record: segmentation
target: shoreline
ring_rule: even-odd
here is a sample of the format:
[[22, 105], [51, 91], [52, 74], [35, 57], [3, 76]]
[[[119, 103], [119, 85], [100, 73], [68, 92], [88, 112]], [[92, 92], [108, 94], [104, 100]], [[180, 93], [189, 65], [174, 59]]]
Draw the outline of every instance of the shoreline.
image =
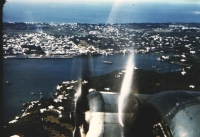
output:
[[[69, 111], [69, 105], [66, 104], [70, 102], [70, 95], [72, 92], [75, 93], [73, 90], [77, 89], [78, 80], [67, 80], [69, 81], [64, 81], [57, 85], [56, 89], [53, 95], [49, 98], [41, 98], [40, 100], [36, 100], [23, 103], [21, 115], [16, 117], [5, 125], [4, 129], [9, 130], [10, 128], [14, 128], [13, 135], [16, 129], [13, 127], [23, 126], [24, 123], [30, 122], [28, 125], [32, 129], [31, 123], [31, 119], [36, 117], [37, 119], [40, 118], [39, 123], [44, 126], [50, 121], [52, 125], [56, 124], [63, 125], [62, 121], [60, 121], [61, 115]], [[162, 73], [164, 74], [153, 72], [148, 70], [140, 69], [135, 69], [135, 74], [137, 78], [135, 87], [133, 86], [131, 91], [137, 89], [140, 91], [139, 94], [154, 94], [163, 91], [171, 89], [189, 90], [200, 91], [200, 86], [195, 84], [197, 82], [193, 81], [194, 88], [189, 87], [188, 77], [199, 74], [195, 70], [199, 68], [198, 63], [190, 69], [186, 69], [188, 75], [182, 76], [180, 72], [174, 72]], [[114, 92], [118, 92], [120, 88], [121, 83], [123, 79], [124, 71], [120, 70], [121, 71], [115, 71], [99, 76], [95, 76], [85, 80], [81, 80], [84, 92], [88, 91], [88, 88], [94, 87], [98, 91], [102, 91], [106, 88], [110, 89]], [[58, 110], [62, 107], [64, 107], [64, 110]], [[144, 86], [143, 83], [150, 83]], [[178, 83], [173, 83], [178, 80]], [[122, 75], [119, 78], [118, 75]], [[153, 89], [150, 92], [149, 89]], [[70, 126], [69, 124], [67, 130]]]
[[[21, 109], [22, 111], [21, 115], [17, 116], [12, 120], [7, 123], [4, 128], [10, 128], [10, 125], [13, 125], [18, 126], [18, 124], [22, 124], [27, 122], [33, 117], [39, 117], [45, 120], [39, 121], [44, 124], [45, 124], [53, 118], [52, 124], [63, 124], [61, 120], [58, 118], [61, 118], [62, 114], [66, 113], [70, 110], [69, 109], [66, 102], [69, 102], [70, 100], [72, 91], [76, 89], [78, 84], [78, 80], [67, 80], [69, 81], [64, 81], [61, 83], [57, 85], [55, 92], [51, 97], [52, 98], [42, 98], [39, 100], [30, 101], [22, 104], [23, 105]], [[124, 75], [124, 71], [114, 71], [105, 75], [104, 75], [93, 77], [87, 80], [82, 80], [82, 85], [85, 86], [84, 91], [88, 90], [88, 84], [93, 87], [99, 91], [104, 91], [98, 88], [96, 84], [100, 81], [105, 81], [101, 79], [109, 79], [116, 75], [120, 73], [123, 73], [120, 75]], [[136, 70], [138, 74], [142, 74], [151, 73], [151, 71], [149, 71], [141, 69]], [[162, 86], [162, 82], [156, 82], [153, 87], [157, 87]], [[120, 82], [120, 78], [122, 80], [123, 77], [117, 78], [116, 76], [115, 79], [116, 80]], [[117, 92], [119, 91], [113, 90], [111, 86], [111, 91], [113, 92]], [[110, 87], [113, 83], [111, 81], [111, 85], [106, 87]], [[59, 110], [62, 106], [63, 110]], [[153, 92], [151, 93], [147, 93], [150, 94], [154, 94]], [[144, 93], [139, 93], [142, 94], [146, 94]], [[159, 75], [158, 72], [157, 75]], [[191, 87], [190, 90], [192, 90]], [[176, 73], [175, 71], [174, 74]], [[106, 77], [108, 76], [109, 78]], [[74, 91], [73, 94], [75, 93]]]
[[37, 56], [33, 55], [35, 56], [27, 55], [7, 55], [5, 56], [4, 54], [3, 58], [6, 59], [55, 59], [59, 58], [62, 59], [60, 58], [66, 59], [64, 58], [68, 59], [72, 59], [75, 57], [73, 56], [62, 55], [58, 55], [44, 56]]
[[[75, 55], [71, 56], [67, 55], [52, 55], [46, 56], [42, 55], [38, 56], [24, 55], [5, 55], [4, 54], [3, 59], [72, 59], [78, 57], [84, 57], [93, 56], [91, 57], [99, 56], [103, 56], [103, 54], [99, 54], [95, 55]], [[175, 64], [180, 66], [184, 66], [185, 67], [190, 65], [188, 64], [186, 64], [182, 62], [174, 61], [176, 60], [172, 60], [168, 61], [170, 60], [157, 59], [157, 60], [167, 62], [171, 64]], [[158, 54], [156, 55], [163, 54], [161, 53], [148, 53], [152, 55]], [[136, 54], [142, 54], [140, 53], [133, 53]], [[112, 54], [115, 55], [120, 55], [118, 54]], [[108, 56], [110, 56], [109, 54]]]

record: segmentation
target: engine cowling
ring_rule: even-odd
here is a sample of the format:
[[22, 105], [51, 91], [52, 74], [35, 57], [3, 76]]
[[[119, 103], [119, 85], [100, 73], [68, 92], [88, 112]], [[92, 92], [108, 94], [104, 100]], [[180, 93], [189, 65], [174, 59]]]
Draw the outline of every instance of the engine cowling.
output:
[[145, 136], [152, 137], [158, 136], [163, 137], [196, 137], [200, 135], [199, 124], [200, 126], [200, 93], [198, 92], [184, 91], [166, 91], [154, 95], [148, 98], [141, 106], [138, 112], [137, 119], [135, 123], [133, 123], [132, 128], [135, 133], [129, 133], [131, 134], [135, 134], [135, 136], [142, 137], [147, 137]]

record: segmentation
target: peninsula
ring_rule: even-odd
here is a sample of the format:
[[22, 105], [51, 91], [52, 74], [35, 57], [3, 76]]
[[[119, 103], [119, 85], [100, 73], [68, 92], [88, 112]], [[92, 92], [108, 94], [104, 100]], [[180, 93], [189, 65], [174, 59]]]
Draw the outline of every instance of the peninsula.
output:
[[[7, 124], [4, 126], [4, 130], [5, 136], [11, 136], [15, 135], [22, 136], [31, 136], [54, 137], [60, 137], [64, 136], [67, 137], [71, 137], [73, 129], [73, 124], [65, 121], [63, 118], [70, 112], [73, 102], [74, 97], [76, 97], [76, 92], [80, 83], [81, 83], [82, 87], [82, 94], [87, 94], [90, 88], [94, 88], [98, 91], [105, 91], [120, 92], [121, 85], [123, 80], [124, 74], [126, 70], [119, 70], [105, 75], [92, 77], [87, 79], [81, 80], [70, 80], [61, 82], [56, 88], [55, 94], [49, 98], [43, 98], [29, 102], [23, 104], [22, 110], [22, 114], [19, 116], [17, 116]], [[182, 75], [182, 71], [171, 72], [165, 73], [158, 73], [154, 71], [144, 70], [139, 68], [135, 68], [134, 71], [133, 82], [132, 86], [131, 91], [136, 94], [153, 94], [164, 91], [169, 90], [181, 90], [200, 91], [200, 86], [199, 81], [200, 72], [198, 71], [200, 68], [200, 64], [199, 60], [191, 59], [189, 68], [182, 66], [186, 74]], [[84, 111], [88, 109], [86, 103], [87, 102], [82, 102]]]

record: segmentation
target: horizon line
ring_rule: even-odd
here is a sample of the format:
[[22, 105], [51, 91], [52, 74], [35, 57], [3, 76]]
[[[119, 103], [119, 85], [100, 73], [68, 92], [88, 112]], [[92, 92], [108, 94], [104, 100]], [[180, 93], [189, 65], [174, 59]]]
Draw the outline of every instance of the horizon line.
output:
[[101, 23], [103, 22], [95, 23], [91, 23], [87, 22], [89, 23], [85, 22], [64, 22], [60, 23], [56, 22], [37, 22], [29, 21], [31, 22], [25, 21], [18, 21], [14, 22], [10, 21], [4, 21], [1, 23], [41, 23], [52, 24], [50, 23], [59, 24], [76, 24], [74, 23], [81, 24], [123, 24], [138, 23], [140, 24], [145, 23], [152, 23], [156, 24], [169, 23], [200, 23], [200, 22], [181, 22], [183, 21], [177, 22], [179, 21], [175, 22], [171, 21], [165, 22], [125, 22], [127, 23], [123, 22], [125, 23], [121, 22], [109, 23], [110, 22]]

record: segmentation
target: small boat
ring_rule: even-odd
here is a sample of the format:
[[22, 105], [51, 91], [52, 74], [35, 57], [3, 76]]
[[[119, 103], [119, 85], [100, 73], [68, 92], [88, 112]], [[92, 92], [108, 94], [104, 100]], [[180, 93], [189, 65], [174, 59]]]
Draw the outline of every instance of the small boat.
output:
[[10, 82], [8, 81], [3, 82], [8, 85], [10, 85]]
[[33, 92], [30, 93], [33, 95], [35, 95], [35, 93]]
[[158, 58], [156, 59], [160, 61], [161, 60], [159, 56]]
[[42, 92], [40, 92], [40, 95], [42, 95]]
[[112, 62], [108, 61], [103, 61], [103, 63], [108, 64], [112, 64]]

